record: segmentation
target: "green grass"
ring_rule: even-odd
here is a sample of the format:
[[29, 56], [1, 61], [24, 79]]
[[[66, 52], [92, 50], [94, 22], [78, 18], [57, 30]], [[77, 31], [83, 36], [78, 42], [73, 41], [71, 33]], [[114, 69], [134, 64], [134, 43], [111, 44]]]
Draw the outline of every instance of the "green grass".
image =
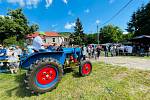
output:
[[145, 56], [144, 58], [146, 59], [150, 59], [150, 55], [149, 57]]
[[106, 65], [103, 63], [93, 63], [93, 71], [90, 76], [84, 77], [80, 77], [78, 74], [78, 68], [77, 68], [73, 71], [69, 73], [65, 74], [60, 83], [56, 89], [50, 92], [36, 96], [30, 96], [29, 93], [26, 93], [24, 88], [23, 81], [25, 71], [23, 71], [19, 74], [15, 75], [7, 74], [0, 74], [0, 100], [52, 100], [150, 100], [150, 71], [144, 71], [132, 69], [128, 69], [123, 67], [114, 66], [110, 65]]

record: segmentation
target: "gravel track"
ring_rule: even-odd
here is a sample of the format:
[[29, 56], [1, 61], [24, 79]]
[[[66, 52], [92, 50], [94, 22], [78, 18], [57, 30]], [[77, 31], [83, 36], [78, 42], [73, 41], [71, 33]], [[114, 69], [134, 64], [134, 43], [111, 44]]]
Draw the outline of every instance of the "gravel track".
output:
[[140, 69], [145, 70], [150, 70], [150, 59], [139, 58], [133, 57], [129, 57], [123, 56], [125, 57], [120, 57], [116, 56], [118, 57], [99, 57], [101, 58], [96, 60], [94, 59], [90, 59], [92, 62], [99, 61], [103, 62], [107, 64], [117, 65], [120, 66], [124, 66], [130, 68]]

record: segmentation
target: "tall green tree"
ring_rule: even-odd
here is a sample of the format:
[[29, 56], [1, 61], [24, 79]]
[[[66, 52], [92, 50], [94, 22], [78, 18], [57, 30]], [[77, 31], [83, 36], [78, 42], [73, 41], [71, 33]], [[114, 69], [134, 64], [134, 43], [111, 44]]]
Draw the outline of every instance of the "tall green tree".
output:
[[119, 27], [112, 25], [106, 25], [108, 26], [104, 26], [104, 27], [100, 29], [100, 38], [99, 38], [101, 43], [115, 42], [119, 42], [122, 41], [122, 36], [123, 32], [122, 31]]
[[127, 30], [127, 31], [132, 33], [135, 35], [133, 36], [146, 35], [150, 35], [150, 27], [149, 29], [150, 23], [150, 2], [146, 5], [142, 5], [137, 11], [133, 13], [130, 20], [127, 25], [128, 25]]
[[83, 44], [85, 39], [85, 34], [83, 32], [83, 27], [81, 22], [79, 18], [77, 18], [74, 29], [74, 33], [70, 35], [70, 39], [71, 37], [73, 41], [72, 40], [72, 44], [79, 45]]
[[14, 35], [15, 35], [16, 30], [15, 32], [15, 30], [17, 25], [16, 24], [13, 20], [8, 17], [0, 17], [0, 42], [2, 43], [4, 39], [5, 39]]
[[23, 9], [17, 9], [15, 10], [8, 10], [7, 16], [4, 17], [0, 17], [0, 34], [1, 42], [2, 42], [6, 39], [11, 38], [9, 37], [14, 37], [14, 36], [16, 37], [18, 41], [24, 39], [24, 37], [28, 34], [32, 33], [38, 30], [38, 28], [39, 28], [37, 24], [29, 25], [29, 21], [28, 20], [24, 14], [22, 10]]

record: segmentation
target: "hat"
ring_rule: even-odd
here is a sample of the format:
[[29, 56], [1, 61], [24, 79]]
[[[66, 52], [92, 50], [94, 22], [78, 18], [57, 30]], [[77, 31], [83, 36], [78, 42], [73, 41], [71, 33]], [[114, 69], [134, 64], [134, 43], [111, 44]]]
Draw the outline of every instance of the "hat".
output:
[[39, 32], [39, 35], [46, 35], [45, 32]]
[[14, 50], [14, 47], [9, 47], [9, 50]]

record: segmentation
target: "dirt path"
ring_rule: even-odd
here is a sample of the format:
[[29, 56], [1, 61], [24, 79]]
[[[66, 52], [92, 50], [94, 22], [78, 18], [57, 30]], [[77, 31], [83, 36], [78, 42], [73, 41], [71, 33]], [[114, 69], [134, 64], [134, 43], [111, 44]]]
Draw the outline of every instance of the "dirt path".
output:
[[101, 61], [107, 64], [117, 65], [120, 66], [124, 66], [129, 68], [133, 68], [145, 70], [150, 70], [150, 59], [135, 58], [133, 57], [101, 57], [99, 58], [101, 59], [97, 60], [92, 59], [91, 61], [93, 62], [97, 61]]

